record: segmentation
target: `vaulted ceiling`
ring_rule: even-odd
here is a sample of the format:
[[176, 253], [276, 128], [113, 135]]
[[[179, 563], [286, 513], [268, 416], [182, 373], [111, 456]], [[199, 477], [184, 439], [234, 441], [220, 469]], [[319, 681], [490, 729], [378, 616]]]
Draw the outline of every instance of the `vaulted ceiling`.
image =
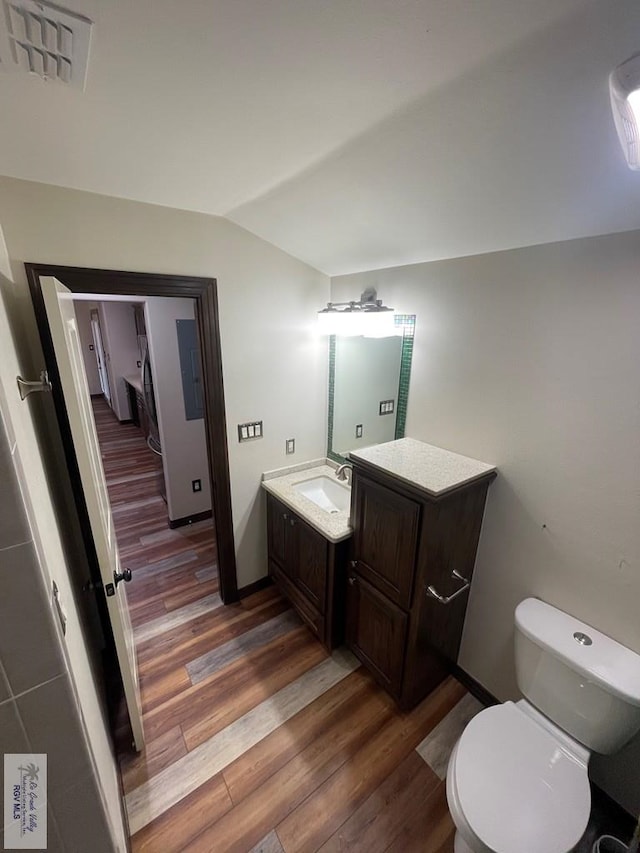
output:
[[[640, 227], [640, 174], [626, 169], [611, 120], [607, 84], [610, 69], [640, 49], [640, 2], [632, 0], [135, 0], [61, 0], [61, 4], [95, 21], [85, 92], [18, 73], [0, 73], [0, 174], [225, 216], [329, 274], [491, 251]], [[11, 64], [6, 44], [0, 39], [0, 67]]]

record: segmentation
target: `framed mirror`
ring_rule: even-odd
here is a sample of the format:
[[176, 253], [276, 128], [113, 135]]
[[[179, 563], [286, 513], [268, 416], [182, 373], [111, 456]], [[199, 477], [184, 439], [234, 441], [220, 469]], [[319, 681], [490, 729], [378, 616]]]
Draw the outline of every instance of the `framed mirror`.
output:
[[349, 451], [359, 448], [404, 437], [416, 315], [397, 314], [394, 319], [399, 335], [391, 337], [379, 338], [330, 336], [329, 343], [328, 447], [327, 456], [338, 463], [344, 462]]

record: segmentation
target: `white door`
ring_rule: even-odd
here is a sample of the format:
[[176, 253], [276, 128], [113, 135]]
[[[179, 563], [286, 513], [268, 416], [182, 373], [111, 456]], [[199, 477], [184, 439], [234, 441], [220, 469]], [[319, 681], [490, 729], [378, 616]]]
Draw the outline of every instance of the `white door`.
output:
[[100, 383], [102, 391], [108, 403], [111, 404], [111, 398], [103, 344], [98, 312], [96, 311], [91, 311], [91, 326], [98, 368]]
[[136, 749], [140, 751], [144, 744], [141, 703], [133, 634], [126, 598], [126, 583], [114, 584], [114, 573], [120, 574], [121, 568], [105, 478], [77, 327], [71, 292], [55, 278], [40, 276], [40, 282], [61, 380], [62, 389], [67, 411], [101, 575], [107, 594], [106, 599], [124, 686], [124, 690]]

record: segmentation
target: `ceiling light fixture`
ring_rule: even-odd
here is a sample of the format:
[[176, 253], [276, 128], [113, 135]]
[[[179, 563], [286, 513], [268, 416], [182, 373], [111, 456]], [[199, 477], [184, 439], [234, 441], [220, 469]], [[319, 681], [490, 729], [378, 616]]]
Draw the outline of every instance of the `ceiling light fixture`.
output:
[[609, 79], [611, 103], [614, 120], [618, 135], [629, 167], [634, 170], [640, 170], [640, 53], [637, 53], [621, 64], [612, 72]]
[[318, 328], [321, 334], [330, 335], [378, 337], [388, 337], [399, 333], [395, 324], [395, 314], [393, 309], [383, 305], [381, 300], [377, 299], [376, 289], [371, 288], [364, 291], [361, 295], [360, 301], [354, 301], [338, 303], [327, 303], [327, 307], [318, 312]]

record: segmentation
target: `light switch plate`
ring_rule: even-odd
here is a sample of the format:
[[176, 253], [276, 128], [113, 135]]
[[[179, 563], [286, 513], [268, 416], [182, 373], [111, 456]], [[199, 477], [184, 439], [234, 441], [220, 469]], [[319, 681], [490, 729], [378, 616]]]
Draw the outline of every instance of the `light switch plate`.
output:
[[243, 442], [258, 439], [263, 437], [263, 421], [256, 421], [254, 422], [249, 422], [238, 425], [238, 438], [239, 442]]
[[363, 434], [363, 425], [361, 424], [357, 424], [355, 430], [355, 437], [358, 438], [362, 438]]
[[393, 399], [380, 401], [379, 406], [379, 415], [386, 415], [394, 413], [395, 405], [395, 401]]
[[296, 439], [292, 438], [286, 440], [286, 454], [289, 455], [295, 453], [295, 440]]

